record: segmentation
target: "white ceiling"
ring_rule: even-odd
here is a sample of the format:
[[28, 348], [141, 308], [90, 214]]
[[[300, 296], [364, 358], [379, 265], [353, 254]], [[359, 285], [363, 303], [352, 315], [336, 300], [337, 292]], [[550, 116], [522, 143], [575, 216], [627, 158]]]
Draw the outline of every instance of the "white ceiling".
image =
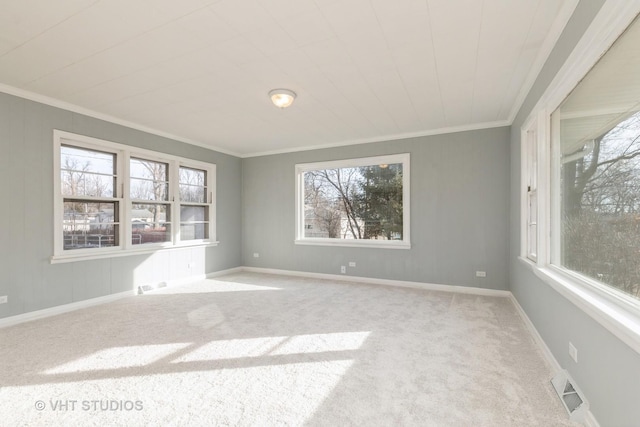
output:
[[[374, 141], [510, 124], [575, 5], [577, 0], [99, 0], [0, 0], [0, 90], [241, 156]], [[273, 106], [266, 93], [282, 86], [299, 94], [293, 106], [282, 111]]]

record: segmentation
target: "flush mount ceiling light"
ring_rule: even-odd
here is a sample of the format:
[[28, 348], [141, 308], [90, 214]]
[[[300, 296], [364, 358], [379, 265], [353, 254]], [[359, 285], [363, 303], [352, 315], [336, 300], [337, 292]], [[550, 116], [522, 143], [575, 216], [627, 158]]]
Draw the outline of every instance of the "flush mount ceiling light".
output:
[[290, 106], [293, 102], [296, 97], [296, 93], [290, 90], [286, 89], [274, 89], [269, 92], [269, 96], [274, 105], [280, 108], [285, 108]]

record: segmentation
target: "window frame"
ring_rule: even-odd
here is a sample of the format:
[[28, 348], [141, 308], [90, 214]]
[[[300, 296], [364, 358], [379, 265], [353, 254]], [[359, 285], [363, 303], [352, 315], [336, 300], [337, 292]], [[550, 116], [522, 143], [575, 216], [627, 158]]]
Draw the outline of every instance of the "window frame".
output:
[[[216, 165], [108, 141], [55, 129], [53, 133], [54, 164], [53, 177], [54, 212], [53, 217], [53, 254], [50, 258], [50, 263], [57, 263], [149, 253], [161, 250], [200, 246], [215, 246], [219, 243], [216, 239]], [[114, 154], [116, 159], [116, 183], [113, 200], [118, 204], [119, 229], [118, 234], [119, 245], [111, 247], [89, 248], [64, 250], [63, 221], [63, 204], [66, 197], [62, 194], [61, 165], [61, 149], [62, 145], [99, 151]], [[133, 229], [131, 221], [131, 209], [134, 203], [143, 203], [138, 199], [132, 199], [131, 192], [130, 159], [140, 159], [168, 164], [167, 170], [169, 186], [167, 201], [151, 201], [149, 203], [169, 205], [171, 222], [170, 240], [165, 242], [139, 244], [134, 245], [131, 240]], [[180, 240], [180, 210], [181, 202], [179, 198], [178, 173], [180, 166], [206, 171], [207, 201], [209, 209], [208, 222], [209, 239]], [[80, 197], [89, 201], [91, 197]]]
[[[193, 206], [208, 207], [208, 218], [206, 219], [209, 238], [201, 239], [179, 240], [185, 244], [205, 244], [213, 238], [215, 241], [215, 229], [216, 213], [215, 204], [216, 196], [215, 175], [216, 171], [215, 166], [201, 162], [183, 160], [178, 162], [176, 169], [176, 180], [177, 210], [180, 215], [182, 206]], [[205, 202], [196, 202], [182, 201], [180, 198], [180, 177], [179, 173], [181, 168], [185, 168], [195, 170], [205, 171], [206, 175], [205, 182]], [[184, 221], [179, 214], [177, 218], [176, 231], [179, 234]]]
[[[521, 128], [521, 186], [519, 190], [521, 198], [520, 225], [521, 235], [520, 261], [532, 271], [536, 276], [570, 301], [640, 354], [640, 301], [613, 288], [583, 275], [563, 267], [559, 264], [560, 244], [560, 219], [561, 197], [560, 192], [555, 190], [560, 184], [560, 148], [558, 143], [559, 129], [558, 117], [552, 114], [626, 29], [640, 11], [640, 4], [607, 2], [544, 93]], [[537, 174], [538, 180], [537, 233], [538, 253], [534, 260], [528, 256], [527, 227], [527, 185], [529, 160], [527, 156], [527, 130], [537, 129], [537, 151], [538, 157]]]
[[[173, 214], [174, 194], [171, 183], [173, 179], [172, 165], [168, 159], [162, 157], [160, 153], [149, 152], [145, 153], [137, 150], [131, 151], [122, 150], [125, 155], [122, 160], [126, 163], [125, 170], [125, 174], [122, 178], [124, 186], [124, 193], [126, 200], [123, 210], [128, 216], [126, 219], [121, 217], [124, 227], [125, 249], [136, 250], [144, 248], [149, 249], [159, 249], [172, 247], [175, 240], [175, 231]], [[133, 235], [133, 224], [131, 218], [131, 212], [134, 204], [168, 205], [169, 209], [171, 233], [171, 239], [168, 241], [135, 245], [131, 242]], [[149, 161], [167, 164], [167, 180], [169, 187], [166, 201], [151, 200], [139, 199], [131, 197], [131, 173], [130, 168], [132, 159]]]
[[[294, 243], [298, 245], [357, 247], [396, 249], [411, 249], [410, 233], [410, 153], [397, 154], [319, 162], [295, 164], [295, 238]], [[344, 168], [401, 163], [403, 170], [403, 239], [396, 241], [390, 240], [356, 239], [310, 238], [305, 236], [304, 228], [305, 224], [304, 205], [304, 173], [314, 170]]]
[[[539, 215], [538, 204], [539, 197], [538, 190], [539, 186], [538, 179], [538, 169], [540, 138], [538, 135], [538, 122], [537, 117], [533, 117], [522, 127], [521, 134], [522, 147], [521, 166], [522, 173], [521, 178], [522, 185], [521, 198], [522, 223], [521, 226], [521, 244], [522, 242], [521, 255], [536, 263], [538, 255], [538, 213]], [[536, 216], [536, 223], [532, 224], [532, 217]], [[536, 228], [534, 233], [531, 229], [534, 224]]]

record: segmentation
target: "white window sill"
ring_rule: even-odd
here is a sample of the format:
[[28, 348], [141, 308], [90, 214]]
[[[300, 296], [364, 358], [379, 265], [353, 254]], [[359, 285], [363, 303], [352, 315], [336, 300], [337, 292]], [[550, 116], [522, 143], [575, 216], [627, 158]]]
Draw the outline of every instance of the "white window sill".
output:
[[640, 301], [636, 301], [631, 297], [623, 297], [610, 290], [605, 286], [582, 278], [564, 271], [554, 266], [540, 267], [527, 258], [519, 257], [520, 261], [531, 269], [533, 273], [559, 293], [565, 297], [637, 352], [640, 353]]
[[326, 246], [372, 248], [397, 249], [411, 249], [411, 245], [409, 242], [399, 241], [381, 240], [345, 239], [331, 239], [319, 238], [313, 239], [310, 238], [306, 239], [299, 239], [295, 240], [295, 245]]
[[215, 241], [208, 242], [206, 241], [199, 241], [197, 242], [191, 242], [168, 246], [152, 245], [146, 246], [142, 248], [122, 249], [121, 248], [100, 250], [100, 249], [86, 251], [84, 250], [76, 250], [81, 252], [71, 251], [61, 255], [55, 255], [50, 258], [50, 263], [54, 264], [83, 261], [110, 258], [127, 256], [131, 256], [149, 254], [162, 251], [201, 247], [209, 247], [218, 246], [219, 242]]

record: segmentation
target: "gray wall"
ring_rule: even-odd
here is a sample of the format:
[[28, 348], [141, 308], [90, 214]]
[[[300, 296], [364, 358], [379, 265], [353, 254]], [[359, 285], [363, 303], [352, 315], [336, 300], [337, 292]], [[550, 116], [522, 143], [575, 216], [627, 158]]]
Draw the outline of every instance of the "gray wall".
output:
[[[568, 56], [602, 5], [602, 0], [582, 0], [529, 94], [511, 129], [511, 194], [510, 285], [512, 291], [563, 368], [567, 369], [585, 394], [591, 405], [591, 411], [602, 426], [638, 426], [640, 421], [640, 406], [637, 401], [640, 394], [640, 355], [618, 339], [590, 317], [539, 279], [518, 259], [520, 244], [520, 158], [521, 154], [520, 129], [532, 109]], [[579, 356], [577, 365], [568, 355], [568, 344], [570, 340], [577, 347]]]
[[[0, 305], [0, 318], [130, 290], [140, 284], [177, 279], [239, 266], [241, 262], [240, 234], [241, 228], [239, 213], [241, 209], [241, 159], [164, 138], [6, 94], [0, 93], [0, 195], [4, 208], [0, 210], [0, 295], [8, 295], [9, 303]], [[120, 143], [217, 164], [217, 228], [220, 246], [163, 251], [149, 255], [138, 255], [51, 265], [49, 259], [53, 252], [53, 128]], [[195, 264], [191, 269], [189, 263]]]
[[[494, 289], [508, 289], [508, 263], [509, 128], [496, 128], [434, 136], [243, 159], [243, 264], [249, 266], [322, 273], [339, 274], [341, 266], [356, 260], [357, 268], [347, 268], [348, 275], [430, 283], [482, 287]], [[368, 248], [330, 247], [295, 245], [295, 164], [398, 153], [411, 152], [411, 250]], [[486, 270], [487, 278], [475, 278], [475, 270]], [[255, 252], [260, 254], [259, 258], [252, 257]]]

